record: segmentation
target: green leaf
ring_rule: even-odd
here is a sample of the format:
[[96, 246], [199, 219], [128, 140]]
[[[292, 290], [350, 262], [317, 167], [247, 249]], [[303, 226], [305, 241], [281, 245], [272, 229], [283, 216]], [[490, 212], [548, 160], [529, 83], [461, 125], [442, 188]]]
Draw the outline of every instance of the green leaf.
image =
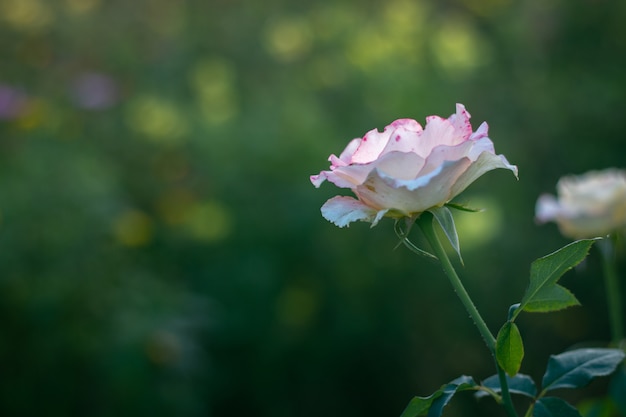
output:
[[[520, 308], [515, 311], [513, 319], [523, 310], [530, 311], [540, 311], [544, 312], [551, 311], [553, 307], [563, 308], [564, 305], [575, 305], [571, 303], [578, 303], [575, 298], [568, 298], [561, 290], [554, 290], [556, 283], [564, 273], [582, 261], [586, 256], [591, 246], [595, 241], [594, 239], [576, 241], [560, 249], [553, 253], [538, 259], [532, 263], [530, 275], [530, 284], [520, 304]], [[531, 305], [531, 310], [527, 310], [527, 305]]]
[[460, 246], [458, 236], [454, 222], [452, 214], [446, 206], [436, 208], [428, 210], [435, 218], [440, 225], [444, 233], [458, 256], [461, 263], [463, 264], [463, 262], [460, 251]]
[[528, 312], [548, 312], [561, 310], [573, 306], [580, 305], [579, 301], [576, 298], [569, 290], [558, 284], [553, 285], [555, 286], [545, 288], [536, 294], [536, 296], [525, 305], [524, 310]]
[[[536, 397], [537, 391], [536, 385], [530, 376], [523, 374], [517, 374], [513, 377], [506, 376], [509, 393], [523, 395], [532, 398]], [[502, 389], [501, 388], [499, 376], [497, 374], [489, 377], [484, 380], [481, 385], [497, 393], [501, 393]], [[488, 395], [488, 393], [484, 391], [478, 391], [475, 395], [478, 399]]]
[[502, 327], [498, 333], [496, 341], [496, 359], [503, 370], [511, 377], [517, 374], [521, 366], [521, 364], [524, 354], [524, 350], [522, 338], [518, 328], [515, 323], [508, 321]]
[[437, 417], [441, 416], [443, 409], [449, 402], [456, 392], [468, 390], [475, 390], [477, 385], [473, 378], [469, 376], [462, 376], [455, 379], [449, 383], [444, 385], [434, 393], [427, 397], [414, 397], [409, 403], [403, 412], [400, 417], [416, 417], [420, 416]]
[[581, 416], [577, 409], [562, 399], [553, 397], [546, 397], [540, 399], [535, 403], [532, 416], [535, 417], [581, 417]]
[[437, 391], [437, 392], [428, 397], [414, 397], [409, 403], [403, 412], [400, 417], [412, 417], [425, 416], [428, 412], [434, 399], [441, 395], [441, 391]]
[[579, 388], [585, 386], [595, 377], [610, 375], [622, 361], [625, 356], [624, 352], [618, 349], [598, 348], [592, 348], [590, 349], [578, 349], [551, 356], [542, 382], [544, 392], [560, 388]]
[[437, 398], [433, 402], [428, 413], [428, 417], [439, 417], [442, 415], [443, 409], [457, 392], [476, 389], [477, 385], [473, 378], [469, 376], [461, 376], [443, 386], [440, 390], [443, 393]]
[[609, 397], [604, 397], [600, 398], [587, 399], [582, 401], [577, 404], [577, 408], [578, 408], [582, 416], [587, 417], [612, 417], [618, 415], [615, 407], [613, 403]]

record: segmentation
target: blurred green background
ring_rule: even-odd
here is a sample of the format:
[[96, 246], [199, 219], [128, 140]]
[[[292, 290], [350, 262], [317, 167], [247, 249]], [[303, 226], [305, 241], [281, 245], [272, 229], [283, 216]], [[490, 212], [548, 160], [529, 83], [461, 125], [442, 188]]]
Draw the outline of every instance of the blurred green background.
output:
[[[536, 197], [553, 190], [560, 175], [625, 165], [626, 55], [626, 2], [606, 0], [291, 1], [281, 0], [0, 0], [0, 414], [7, 416], [361, 416], [398, 416], [413, 395], [426, 395], [462, 373], [484, 378], [493, 373], [489, 354], [438, 266], [399, 247], [389, 219], [372, 229], [362, 222], [340, 230], [320, 217], [319, 206], [339, 191], [327, 183], [317, 191], [307, 177], [328, 168], [327, 155], [341, 152], [350, 139], [402, 117], [450, 116], [457, 102], [467, 105], [475, 128], [486, 119], [497, 151], [519, 166], [520, 180], [503, 170], [487, 173], [457, 200], [487, 211], [457, 216], [465, 265], [459, 272], [494, 332], [525, 290], [530, 262], [567, 243], [554, 225], [538, 226], [533, 220]], [[528, 352], [521, 371], [540, 379], [549, 354], [557, 353], [580, 341], [607, 342], [609, 334], [597, 252], [563, 280], [584, 306], [549, 315], [526, 315], [519, 321]], [[449, 416], [502, 415], [489, 401], [460, 395], [447, 410]], [[590, 388], [602, 393], [601, 383]]]

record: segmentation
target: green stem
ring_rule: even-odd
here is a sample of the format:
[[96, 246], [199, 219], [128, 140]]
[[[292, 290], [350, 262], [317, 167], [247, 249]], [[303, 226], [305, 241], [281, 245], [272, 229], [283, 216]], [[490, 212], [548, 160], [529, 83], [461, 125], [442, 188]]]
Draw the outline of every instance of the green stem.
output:
[[[495, 354], [496, 340], [478, 311], [458, 276], [449, 258], [438, 237], [433, 225], [433, 215], [425, 211], [417, 221], [432, 249], [439, 260], [445, 273], [448, 277], [454, 289], [479, 331], [487, 346], [495, 360]], [[505, 374], [496, 361], [496, 366], [502, 390], [502, 396], [503, 404], [507, 412], [510, 417], [518, 417], [513, 406]]]
[[614, 249], [610, 238], [600, 241], [600, 250], [603, 261], [603, 270], [605, 283], [605, 287], [610, 320], [612, 343], [615, 346], [619, 346], [623, 339], [623, 324], [621, 300], [618, 277], [615, 262], [616, 264]]
[[525, 417], [531, 417], [534, 409], [534, 404], [532, 404], [528, 409], [524, 416]]

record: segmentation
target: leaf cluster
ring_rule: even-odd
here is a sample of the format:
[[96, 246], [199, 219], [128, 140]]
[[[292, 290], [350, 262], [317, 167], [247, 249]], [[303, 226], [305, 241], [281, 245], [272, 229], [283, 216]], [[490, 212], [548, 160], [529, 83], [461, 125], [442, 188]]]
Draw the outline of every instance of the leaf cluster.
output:
[[[563, 399], [546, 395], [557, 389], [569, 389], [585, 387], [593, 378], [610, 375], [624, 360], [625, 355], [622, 350], [605, 348], [578, 349], [551, 356], [541, 382], [541, 392], [530, 376], [519, 373], [524, 355], [524, 347], [521, 334], [515, 321], [521, 312], [540, 313], [556, 311], [580, 304], [573, 293], [557, 283], [563, 274], [577, 265], [586, 257], [595, 239], [577, 241], [535, 261], [531, 265], [529, 285], [520, 302], [510, 307], [507, 320], [499, 331], [496, 340], [495, 355], [498, 365], [506, 374], [490, 376], [479, 384], [470, 376], [462, 376], [444, 385], [434, 393], [427, 397], [414, 397], [400, 417], [416, 417], [421, 416], [436, 417], [441, 416], [443, 409], [457, 392], [474, 391], [477, 398], [492, 396], [498, 403], [502, 403], [503, 389], [502, 385], [505, 380], [508, 393], [524, 396], [532, 400], [526, 416], [541, 417], [580, 417], [579, 411]], [[449, 211], [445, 207], [433, 214], [443, 230], [460, 257], [458, 242]]]

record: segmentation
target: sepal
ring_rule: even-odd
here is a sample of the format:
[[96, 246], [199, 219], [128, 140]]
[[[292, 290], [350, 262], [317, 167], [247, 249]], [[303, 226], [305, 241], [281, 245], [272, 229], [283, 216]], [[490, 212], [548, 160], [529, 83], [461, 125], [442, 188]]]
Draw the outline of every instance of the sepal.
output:
[[444, 205], [445, 206], [433, 208], [428, 210], [434, 217], [437, 221], [441, 227], [446, 237], [452, 246], [460, 260], [461, 264], [463, 264], [462, 256], [461, 256], [459, 240], [457, 232], [452, 214], [448, 208]]

